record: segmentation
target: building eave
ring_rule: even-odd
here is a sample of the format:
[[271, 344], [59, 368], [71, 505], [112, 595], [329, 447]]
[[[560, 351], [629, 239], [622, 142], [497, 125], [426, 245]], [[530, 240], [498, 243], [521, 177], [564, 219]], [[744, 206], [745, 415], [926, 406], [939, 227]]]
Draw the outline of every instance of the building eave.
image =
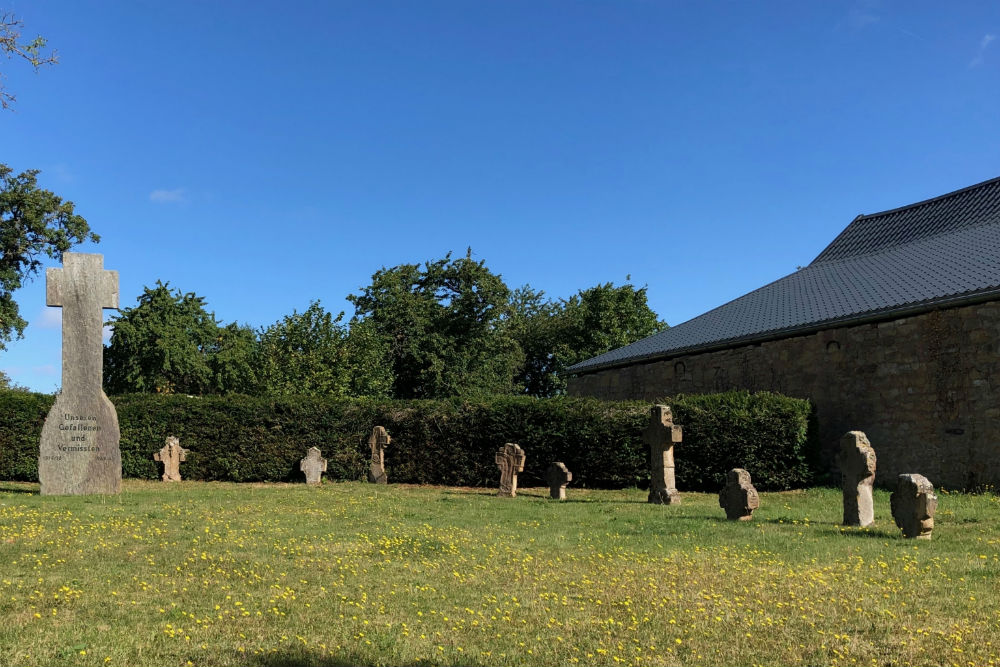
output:
[[663, 361], [682, 356], [712, 352], [810, 334], [830, 329], [887, 321], [938, 310], [976, 304], [1000, 298], [1000, 286], [985, 290], [947, 297], [943, 297], [886, 309], [815, 322], [803, 325], [732, 338], [633, 357], [603, 364], [598, 364], [577, 370], [567, 369], [568, 377], [577, 377], [602, 371], [656, 361]]

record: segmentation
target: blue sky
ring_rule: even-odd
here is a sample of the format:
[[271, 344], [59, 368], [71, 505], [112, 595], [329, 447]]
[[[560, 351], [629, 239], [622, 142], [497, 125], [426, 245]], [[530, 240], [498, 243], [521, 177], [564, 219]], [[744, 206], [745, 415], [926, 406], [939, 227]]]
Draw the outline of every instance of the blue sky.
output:
[[[675, 325], [808, 264], [856, 216], [910, 203], [1000, 176], [1000, 2], [516, 2], [245, 2], [0, 0], [25, 23], [26, 35], [43, 34], [59, 53], [61, 64], [35, 73], [17, 62], [0, 60], [7, 88], [18, 96], [15, 112], [0, 113], [0, 161], [16, 170], [41, 169], [40, 184], [74, 203], [103, 241], [78, 250], [105, 254], [105, 268], [119, 270], [122, 306], [133, 306], [143, 287], [161, 280], [204, 297], [219, 319], [262, 327], [320, 298], [329, 311], [352, 310], [343, 297], [359, 290], [379, 267], [463, 253], [468, 246], [512, 287], [527, 283], [557, 298], [603, 282], [648, 284], [651, 307]], [[0, 367], [15, 380], [42, 392], [58, 388], [61, 356], [58, 313], [44, 306], [44, 275], [16, 294], [29, 329], [0, 356]]]

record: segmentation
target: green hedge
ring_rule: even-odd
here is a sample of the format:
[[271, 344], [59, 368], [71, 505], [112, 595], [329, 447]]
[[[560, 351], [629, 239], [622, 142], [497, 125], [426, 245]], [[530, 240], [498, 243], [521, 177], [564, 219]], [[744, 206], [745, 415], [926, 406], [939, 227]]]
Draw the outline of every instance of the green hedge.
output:
[[[308, 447], [318, 446], [328, 460], [327, 480], [364, 480], [368, 464], [367, 438], [374, 424], [385, 425], [393, 440], [385, 454], [389, 482], [467, 486], [495, 486], [499, 477], [493, 454], [506, 442], [518, 442], [527, 452], [527, 463], [518, 483], [523, 486], [542, 486], [548, 463], [561, 459], [574, 474], [573, 486], [607, 488], [648, 485], [648, 451], [641, 438], [648, 416], [649, 403], [605, 402], [592, 399], [505, 397], [476, 400], [418, 401], [331, 400], [308, 398], [261, 399], [243, 396], [194, 397], [141, 394], [112, 397], [120, 418], [123, 473], [125, 477], [155, 479], [162, 473], [152, 457], [168, 435], [176, 435], [190, 452], [180, 471], [185, 479], [246, 482], [303, 480], [297, 465]], [[676, 422], [684, 426], [684, 442], [676, 449], [678, 487], [682, 490], [718, 490], [729, 467], [747, 467], [759, 489], [801, 488], [812, 480], [814, 444], [809, 402], [766, 393], [733, 392], [719, 395], [677, 397], [670, 400]], [[37, 481], [38, 436], [53, 397], [19, 392], [0, 392], [0, 479]]]

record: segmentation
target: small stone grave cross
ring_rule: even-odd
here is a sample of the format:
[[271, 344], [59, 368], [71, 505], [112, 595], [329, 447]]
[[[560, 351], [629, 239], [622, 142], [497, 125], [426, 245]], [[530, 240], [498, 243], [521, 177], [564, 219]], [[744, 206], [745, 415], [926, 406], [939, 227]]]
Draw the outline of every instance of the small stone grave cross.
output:
[[391, 442], [391, 438], [384, 427], [380, 426], [375, 426], [369, 438], [369, 445], [371, 449], [371, 459], [368, 477], [368, 482], [379, 484], [387, 484], [387, 475], [384, 465], [384, 450]]
[[518, 444], [507, 443], [497, 451], [495, 459], [501, 472], [500, 487], [497, 495], [504, 497], [515, 497], [517, 486], [517, 473], [523, 471], [526, 458], [525, 452]]
[[62, 308], [62, 387], [43, 425], [39, 448], [38, 475], [43, 495], [115, 494], [120, 492], [122, 474], [119, 424], [115, 408], [102, 390], [103, 369], [102, 346], [103, 318], [102, 309], [119, 307], [119, 272], [103, 270], [103, 255], [65, 252], [62, 257], [63, 267], [46, 269], [46, 305]]
[[162, 480], [170, 482], [181, 481], [181, 476], [179, 470], [179, 466], [180, 462], [186, 461], [186, 455], [188, 451], [180, 446], [178, 437], [168, 436], [164, 445], [159, 452], [154, 453], [154, 460], [163, 463], [164, 469]]
[[314, 447], [310, 447], [307, 451], [306, 456], [300, 460], [300, 470], [306, 475], [306, 483], [312, 485], [316, 485], [321, 483], [322, 475], [327, 469], [327, 460], [322, 457], [320, 448]]
[[673, 424], [671, 408], [666, 405], [654, 405], [650, 411], [650, 419], [643, 435], [644, 442], [650, 447], [651, 485], [648, 500], [651, 504], [680, 504], [680, 496], [675, 484], [674, 444], [682, 442], [682, 427]]
[[890, 496], [891, 511], [896, 524], [902, 530], [905, 537], [910, 538], [930, 540], [934, 524], [934, 518], [938, 500], [931, 482], [921, 474], [899, 474], [896, 489]]
[[876, 454], [864, 432], [858, 431], [850, 431], [841, 438], [838, 460], [842, 475], [843, 510], [844, 510], [843, 525], [864, 527], [869, 526], [874, 522], [874, 507], [872, 493], [876, 467]]
[[572, 479], [572, 474], [562, 462], [553, 462], [546, 471], [546, 478], [550, 488], [550, 497], [553, 499], [562, 500], [566, 500], [566, 486]]
[[759, 495], [752, 483], [750, 474], [747, 470], [740, 468], [734, 468], [727, 473], [727, 483], [724, 489], [719, 493], [719, 505], [726, 511], [727, 519], [746, 521], [751, 520], [753, 511], [759, 507]]

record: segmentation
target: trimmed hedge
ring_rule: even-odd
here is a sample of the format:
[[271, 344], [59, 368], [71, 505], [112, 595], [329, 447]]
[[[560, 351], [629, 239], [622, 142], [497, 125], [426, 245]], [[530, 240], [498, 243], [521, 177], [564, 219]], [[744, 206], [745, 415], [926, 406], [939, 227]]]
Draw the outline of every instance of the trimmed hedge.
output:
[[[151, 456], [173, 434], [190, 453], [181, 469], [184, 479], [246, 482], [303, 480], [298, 465], [308, 447], [317, 446], [328, 460], [327, 480], [364, 480], [369, 456], [367, 438], [375, 424], [384, 425], [393, 439], [385, 454], [390, 482], [463, 486], [494, 486], [499, 478], [493, 455], [506, 442], [517, 442], [527, 451], [527, 464], [518, 481], [523, 486], [545, 486], [544, 473], [550, 461], [562, 460], [574, 474], [573, 486], [608, 488], [649, 485], [648, 450], [641, 440], [650, 404], [637, 402], [604, 402], [593, 399], [506, 397], [470, 400], [414, 401], [333, 400], [301, 397], [266, 399], [235, 395], [212, 397], [140, 394], [112, 397], [120, 417], [123, 476], [156, 480], [162, 472]], [[676, 422], [684, 426], [684, 440], [676, 450], [678, 487], [682, 490], [718, 490], [730, 467], [747, 467], [759, 489], [784, 489], [805, 486], [813, 479], [814, 429], [810, 428], [811, 407], [807, 401], [766, 393], [732, 392], [718, 395], [680, 396], [669, 400]], [[0, 391], [0, 479], [37, 481], [38, 438], [53, 396]]]

